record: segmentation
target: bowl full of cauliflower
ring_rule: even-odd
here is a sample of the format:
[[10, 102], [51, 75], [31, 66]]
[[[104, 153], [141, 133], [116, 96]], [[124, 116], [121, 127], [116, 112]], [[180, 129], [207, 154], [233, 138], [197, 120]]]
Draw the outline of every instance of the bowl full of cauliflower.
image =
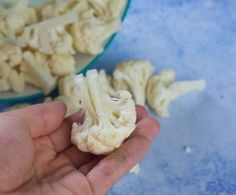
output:
[[75, 73], [84, 72], [91, 67], [92, 63], [98, 59], [104, 52], [112, 41], [115, 35], [121, 28], [122, 21], [125, 17], [129, 6], [130, 0], [58, 0], [36, 1], [20, 0], [22, 1], [12, 0], [2, 0], [0, 3], [0, 101], [17, 101], [29, 99], [40, 96], [47, 95], [58, 87], [58, 81], [62, 78]]

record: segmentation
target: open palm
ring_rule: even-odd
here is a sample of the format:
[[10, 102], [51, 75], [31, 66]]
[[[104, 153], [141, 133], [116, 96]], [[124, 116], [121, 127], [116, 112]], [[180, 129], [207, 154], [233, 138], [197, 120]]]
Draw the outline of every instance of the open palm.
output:
[[32, 106], [27, 108], [0, 114], [0, 194], [30, 194], [55, 195], [99, 194], [105, 194], [111, 186], [142, 158], [147, 151], [152, 140], [158, 131], [159, 125], [154, 119], [149, 117], [145, 109], [139, 105], [137, 108], [137, 128], [126, 142], [118, 149], [107, 156], [98, 156], [87, 153], [83, 153], [73, 146], [70, 141], [70, 133], [72, 122], [81, 122], [81, 118], [76, 114], [68, 118], [64, 119], [66, 109], [64, 104], [60, 102], [51, 103]]

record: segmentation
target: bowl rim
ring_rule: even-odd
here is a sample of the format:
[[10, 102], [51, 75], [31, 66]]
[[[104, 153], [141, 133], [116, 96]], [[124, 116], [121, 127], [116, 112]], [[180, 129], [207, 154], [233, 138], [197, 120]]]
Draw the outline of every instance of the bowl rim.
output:
[[[0, 98], [0, 103], [12, 103], [23, 102], [23, 101], [35, 99], [35, 98], [46, 97], [46, 95], [41, 92], [37, 92], [37, 93], [31, 95], [19, 97], [4, 98]], [[116, 32], [109, 38], [107, 43], [105, 44], [104, 49], [100, 54], [96, 55], [96, 57], [87, 65], [77, 72], [75, 74], [84, 73], [90, 69], [93, 65], [107, 50], [119, 32]], [[123, 23], [128, 13], [129, 7], [130, 9], [131, 1], [133, 0], [127, 0], [127, 2], [123, 13], [121, 18], [122, 22]], [[57, 90], [58, 89], [56, 89], [51, 92], [51, 93], [55, 93], [53, 92]]]

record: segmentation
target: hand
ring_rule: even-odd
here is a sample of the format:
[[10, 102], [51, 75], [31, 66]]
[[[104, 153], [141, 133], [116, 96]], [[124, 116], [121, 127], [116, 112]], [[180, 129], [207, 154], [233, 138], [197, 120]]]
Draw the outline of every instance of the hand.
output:
[[63, 195], [76, 195], [105, 194], [109, 189], [116, 182], [125, 174], [142, 158], [149, 148], [151, 141], [157, 133], [160, 125], [154, 119], [149, 117], [144, 107], [137, 106], [137, 127], [133, 133], [121, 147], [112, 153], [106, 156], [96, 156], [88, 153], [84, 153], [75, 148], [70, 141], [70, 134], [71, 126], [74, 121], [79, 121], [82, 119], [76, 114], [64, 120], [66, 109], [64, 104], [59, 102], [37, 105], [26, 108], [0, 114], [0, 194], [18, 194]]

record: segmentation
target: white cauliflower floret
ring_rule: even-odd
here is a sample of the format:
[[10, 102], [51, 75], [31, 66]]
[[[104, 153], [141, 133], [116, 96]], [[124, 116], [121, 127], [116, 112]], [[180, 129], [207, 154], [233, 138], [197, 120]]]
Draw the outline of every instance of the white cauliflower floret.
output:
[[132, 94], [135, 100], [135, 103], [140, 105], [144, 105], [145, 103], [145, 93], [147, 82], [154, 72], [154, 66], [148, 61], [127, 61], [117, 65], [117, 66], [113, 74], [113, 84], [116, 89], [128, 89]]
[[169, 117], [168, 108], [171, 102], [172, 101], [185, 94], [194, 90], [203, 90], [205, 87], [205, 81], [203, 80], [191, 81], [181, 81], [175, 82], [175, 72], [172, 70], [166, 70], [161, 72], [158, 76], [154, 76], [149, 80], [147, 89], [146, 94], [149, 105], [156, 111], [156, 113], [162, 117]]
[[18, 65], [19, 65], [22, 60], [22, 52], [20, 48], [19, 48], [11, 45], [5, 44], [1, 46], [0, 47], [0, 63], [6, 62], [9, 66], [14, 67]]
[[99, 20], [95, 17], [94, 18], [93, 13], [90, 9], [90, 11], [86, 12], [84, 16], [81, 17], [79, 22], [72, 24], [70, 28], [70, 32], [72, 36], [74, 44], [74, 46], [79, 52], [86, 53], [94, 55], [101, 53], [104, 49], [104, 45], [106, 40], [121, 28], [121, 23], [120, 19], [110, 20], [105, 21]]
[[75, 68], [75, 62], [74, 57], [68, 54], [64, 54], [58, 55], [60, 54], [55, 54], [54, 56], [53, 54], [49, 61], [49, 66], [51, 70], [52, 73], [57, 76], [64, 76], [74, 72]]
[[73, 123], [71, 141], [77, 146], [79, 150], [86, 152], [90, 152], [94, 154], [106, 154], [113, 151], [120, 146], [123, 142], [132, 132], [135, 128], [136, 114], [135, 105], [130, 93], [125, 90], [117, 91], [115, 96], [111, 96], [107, 93], [101, 89], [101, 86], [99, 82], [98, 75], [96, 70], [91, 70], [86, 73], [86, 78], [81, 74], [77, 76], [76, 80], [84, 112], [84, 121], [82, 125], [75, 123]]
[[106, 74], [106, 71], [102, 69], [103, 70], [100, 70], [98, 74], [99, 78], [99, 81], [101, 85], [101, 88], [110, 95], [116, 94], [115, 93], [115, 91], [112, 86], [112, 77]]
[[57, 82], [57, 78], [52, 76], [49, 69], [48, 65], [48, 61], [47, 56], [44, 55], [44, 54], [37, 52], [34, 53], [27, 51], [23, 53], [23, 64], [27, 69], [30, 75], [32, 75], [37, 82], [40, 87], [45, 94], [47, 94], [51, 92], [55, 87]]
[[17, 93], [22, 93], [24, 90], [25, 86], [25, 82], [24, 77], [15, 70], [13, 69], [12, 68], [8, 79], [12, 90]]

